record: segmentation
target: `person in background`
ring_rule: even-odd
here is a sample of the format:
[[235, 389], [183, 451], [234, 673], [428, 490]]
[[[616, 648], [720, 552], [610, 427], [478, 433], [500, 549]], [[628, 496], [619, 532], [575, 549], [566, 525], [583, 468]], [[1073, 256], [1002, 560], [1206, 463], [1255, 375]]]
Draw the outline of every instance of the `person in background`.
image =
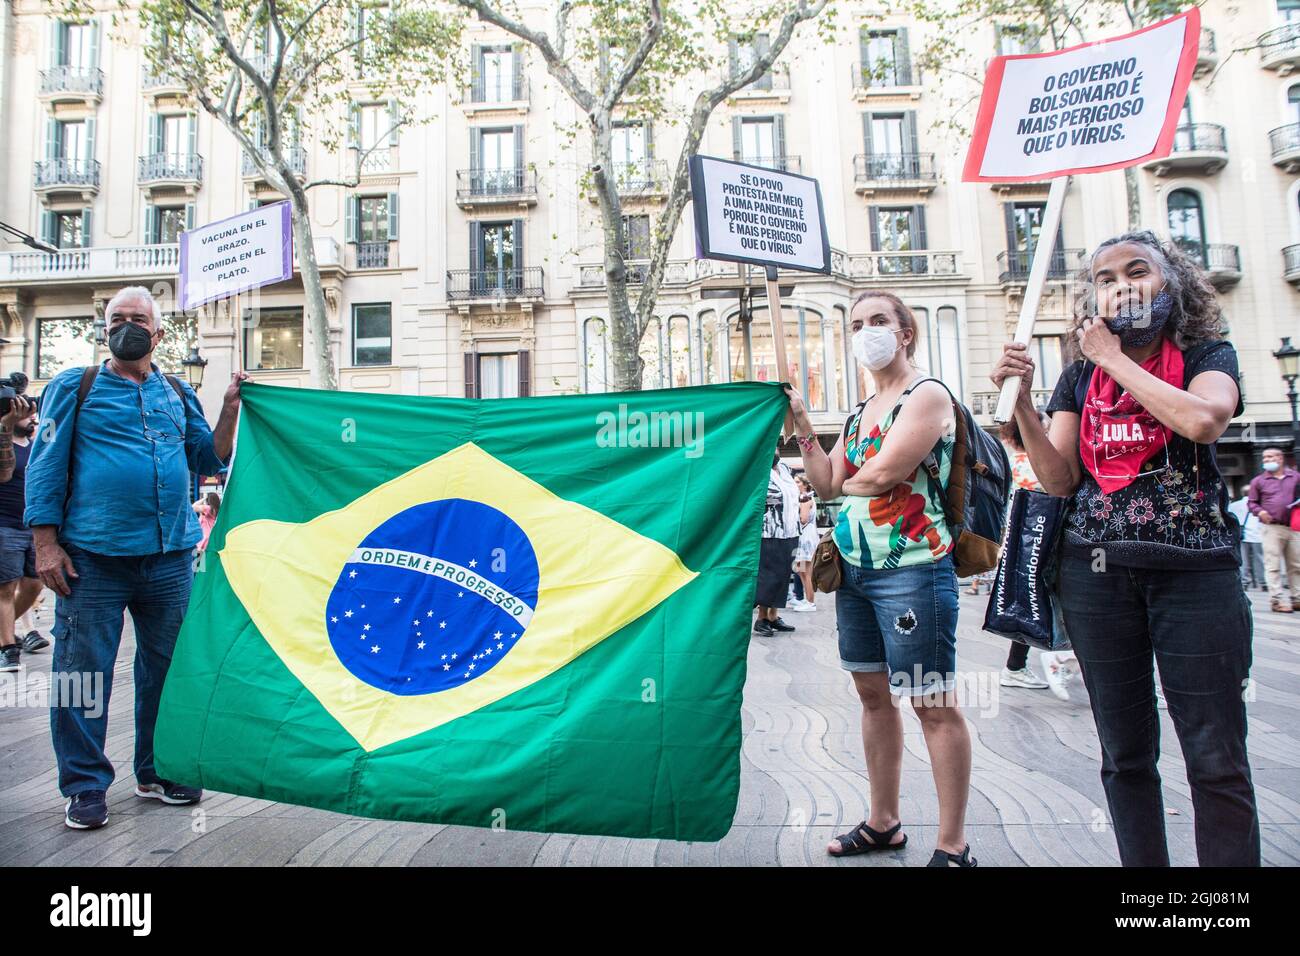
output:
[[216, 522], [220, 506], [220, 498], [216, 493], [210, 492], [193, 503], [193, 510], [198, 514], [202, 537], [196, 547], [197, 552], [203, 552], [206, 548], [212, 529]]
[[1241, 575], [1243, 588], [1248, 591], [1252, 589], [1268, 590], [1263, 563], [1261, 521], [1249, 511], [1249, 500], [1244, 496], [1229, 504], [1229, 510], [1237, 519], [1242, 529], [1242, 539], [1241, 544], [1242, 566]]
[[816, 502], [812, 487], [806, 476], [800, 475], [795, 478], [799, 488], [799, 541], [796, 549], [794, 570], [803, 593], [791, 606], [792, 611], [807, 612], [816, 610], [814, 589], [812, 579], [812, 560], [819, 538], [816, 522]]
[[1281, 448], [1266, 448], [1263, 453], [1263, 471], [1250, 482], [1247, 496], [1249, 512], [1261, 522], [1263, 558], [1270, 596], [1271, 611], [1282, 613], [1293, 613], [1293, 590], [1300, 581], [1300, 532], [1290, 528], [1291, 512], [1300, 494], [1300, 474], [1285, 465]]
[[976, 867], [963, 831], [970, 787], [971, 741], [955, 688], [958, 589], [952, 553], [954, 542], [944, 514], [944, 491], [951, 474], [955, 435], [951, 397], [943, 385], [922, 373], [912, 361], [918, 343], [914, 313], [895, 295], [873, 290], [860, 294], [851, 307], [852, 348], [859, 365], [868, 370], [873, 391], [848, 419], [829, 457], [818, 442], [801, 395], [789, 385], [791, 410], [807, 476], [823, 501], [844, 496], [833, 536], [841, 557], [842, 583], [835, 600], [841, 668], [849, 672], [862, 705], [862, 733], [870, 789], [868, 818], [828, 843], [827, 852], [835, 856], [898, 850], [907, 843], [899, 813], [904, 745], [902, 700], [909, 699], [923, 731], [938, 799], [940, 821], [928, 867]]
[[1035, 474], [1048, 493], [1069, 498], [1059, 555], [1058, 594], [1068, 635], [1082, 667], [1102, 751], [1101, 777], [1123, 866], [1169, 866], [1165, 813], [1158, 763], [1161, 753], [1153, 658], [1181, 750], [1193, 806], [1196, 853], [1201, 866], [1259, 866], [1261, 842], [1259, 820], [1247, 749], [1246, 695], [1252, 658], [1250, 605], [1240, 585], [1238, 528], [1227, 511], [1228, 493], [1211, 448], [1242, 409], [1236, 350], [1223, 336], [1223, 316], [1213, 287], [1200, 267], [1180, 247], [1144, 230], [1102, 241], [1078, 277], [1067, 348], [1075, 360], [1064, 369], [1049, 403], [1050, 430], [1043, 430], [1030, 393], [1035, 364], [1024, 343], [1007, 343], [991, 377], [998, 389], [1009, 378], [1021, 379], [1015, 414]]
[[[1068, 681], [1078, 670], [1075, 654], [1068, 651], [1040, 651], [1040, 664], [1047, 679], [1042, 681], [1028, 667], [1029, 644], [1011, 640], [1007, 661], [1000, 675], [1001, 686], [1035, 689], [1050, 688], [1055, 696], [1064, 701], [1069, 701]], [[1006, 448], [1011, 465], [1013, 487], [1042, 492], [1043, 488], [1036, 477], [1024, 447], [1017, 421], [1013, 419], [1000, 427], [999, 435]], [[1039, 427], [1047, 428], [1049, 420], [1046, 414], [1039, 412]]]
[[21, 651], [33, 652], [48, 646], [48, 641], [33, 627], [21, 639], [17, 637], [17, 619], [26, 614], [41, 593], [42, 585], [36, 574], [32, 535], [23, 522], [25, 491], [25, 474], [30, 452], [30, 441], [36, 429], [36, 404], [20, 394], [11, 400], [10, 409], [0, 419], [0, 441], [7, 440], [10, 458], [7, 467], [10, 476], [0, 484], [0, 673], [21, 671]]
[[[232, 376], [215, 430], [208, 425], [196, 394], [185, 382], [160, 372], [150, 359], [165, 333], [160, 309], [147, 288], [125, 287], [110, 299], [105, 310], [110, 358], [94, 370], [84, 402], [77, 400], [85, 371], [74, 367], [57, 374], [42, 392], [41, 416], [54, 427], [38, 430], [27, 471], [26, 522], [33, 532], [38, 576], [56, 593], [52, 681], [85, 682], [110, 694], [127, 610], [135, 631], [135, 796], [180, 805], [198, 803], [203, 791], [158, 777], [154, 765], [153, 744], [160, 697], [191, 590], [194, 548], [201, 536], [198, 519], [190, 507], [190, 473], [217, 474], [231, 454], [244, 372]], [[105, 752], [108, 724], [106, 700], [82, 693], [61, 699], [50, 708], [51, 734], [65, 806], [65, 826], [80, 830], [99, 828], [107, 822], [106, 792], [116, 772]]]
[[793, 557], [799, 538], [798, 505], [798, 491], [791, 470], [774, 451], [766, 499], [755, 602], [756, 616], [753, 632], [761, 636], [771, 636], [779, 632], [791, 632], [796, 629], [782, 620], [778, 612], [786, 606]]

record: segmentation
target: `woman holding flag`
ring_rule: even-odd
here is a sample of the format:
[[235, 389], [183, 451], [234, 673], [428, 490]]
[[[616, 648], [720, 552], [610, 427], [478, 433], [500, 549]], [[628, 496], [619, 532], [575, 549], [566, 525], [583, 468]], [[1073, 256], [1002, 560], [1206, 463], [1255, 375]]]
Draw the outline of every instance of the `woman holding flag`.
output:
[[1169, 866], [1158, 759], [1160, 726], [1153, 677], [1153, 656], [1185, 761], [1195, 817], [1197, 854], [1200, 865], [1239, 866], [1260, 864], [1260, 833], [1246, 749], [1246, 693], [1251, 659], [1251, 615], [1238, 578], [1237, 528], [1212, 447], [1241, 408], [1236, 351], [1222, 336], [1222, 314], [1206, 275], [1177, 247], [1143, 231], [1103, 241], [1080, 276], [1068, 346], [1078, 360], [1064, 369], [1048, 407], [1051, 428], [1043, 429], [1030, 394], [1034, 365], [1024, 344], [1008, 343], [991, 377], [998, 387], [1010, 376], [1022, 377], [1015, 415], [1033, 469], [1047, 493], [1069, 498], [1059, 564], [1059, 595], [1067, 631], [1080, 662], [1102, 746], [1102, 777], [1122, 863], [1127, 866]]
[[870, 791], [869, 818], [827, 845], [832, 856], [901, 849], [907, 842], [898, 813], [904, 735], [900, 699], [910, 697], [924, 733], [938, 793], [940, 824], [930, 867], [975, 867], [963, 833], [969, 790], [971, 742], [955, 693], [955, 643], [958, 602], [952, 540], [944, 517], [943, 486], [948, 479], [955, 441], [952, 403], [946, 387], [919, 371], [913, 363], [918, 328], [911, 310], [893, 294], [871, 291], [857, 297], [850, 312], [854, 354], [873, 380], [874, 392], [850, 417], [829, 457], [819, 444], [800, 394], [790, 386], [791, 409], [807, 477], [823, 501], [844, 496], [834, 534], [843, 573], [835, 605], [842, 667], [850, 672], [863, 707], [862, 728]]

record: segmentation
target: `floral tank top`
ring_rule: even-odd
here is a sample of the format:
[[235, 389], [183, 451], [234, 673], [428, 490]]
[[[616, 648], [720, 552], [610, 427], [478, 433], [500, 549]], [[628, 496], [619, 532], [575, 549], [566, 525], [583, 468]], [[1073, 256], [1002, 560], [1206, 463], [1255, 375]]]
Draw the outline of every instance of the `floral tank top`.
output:
[[[950, 475], [955, 436], [947, 433], [938, 440], [930, 456], [908, 478], [886, 494], [872, 497], [846, 496], [838, 514], [834, 538], [842, 557], [855, 566], [886, 570], [938, 561], [951, 552], [954, 544], [944, 516], [944, 491]], [[880, 452], [888, 432], [908, 394], [926, 379], [908, 387], [890, 413], [859, 442], [858, 427], [866, 402], [862, 403], [846, 425], [844, 436], [845, 457], [851, 475]], [[937, 470], [937, 480], [931, 475], [930, 466]]]

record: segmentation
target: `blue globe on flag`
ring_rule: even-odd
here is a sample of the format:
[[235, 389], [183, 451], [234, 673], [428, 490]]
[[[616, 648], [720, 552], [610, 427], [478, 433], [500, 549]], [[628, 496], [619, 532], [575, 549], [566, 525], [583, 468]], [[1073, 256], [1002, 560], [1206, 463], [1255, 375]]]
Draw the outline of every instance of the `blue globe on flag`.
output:
[[531, 542], [518, 525], [499, 510], [482, 503], [456, 498], [423, 503], [397, 513], [369, 533], [355, 549], [330, 593], [325, 612], [328, 637], [338, 659], [351, 674], [375, 688], [401, 695], [422, 695], [456, 688], [487, 673], [521, 641], [535, 609], [539, 587], [538, 562]]

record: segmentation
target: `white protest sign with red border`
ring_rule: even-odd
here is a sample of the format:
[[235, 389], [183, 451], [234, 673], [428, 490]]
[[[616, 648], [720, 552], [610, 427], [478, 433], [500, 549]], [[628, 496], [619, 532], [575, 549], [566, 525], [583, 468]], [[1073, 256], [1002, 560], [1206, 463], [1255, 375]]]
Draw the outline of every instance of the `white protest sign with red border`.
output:
[[1032, 181], [1122, 168], [1169, 155], [1179, 118], [1196, 63], [1200, 33], [1200, 11], [1194, 7], [1187, 12], [1123, 36], [1051, 52], [995, 57], [988, 69], [974, 131], [963, 174], [963, 181], [996, 182]]

